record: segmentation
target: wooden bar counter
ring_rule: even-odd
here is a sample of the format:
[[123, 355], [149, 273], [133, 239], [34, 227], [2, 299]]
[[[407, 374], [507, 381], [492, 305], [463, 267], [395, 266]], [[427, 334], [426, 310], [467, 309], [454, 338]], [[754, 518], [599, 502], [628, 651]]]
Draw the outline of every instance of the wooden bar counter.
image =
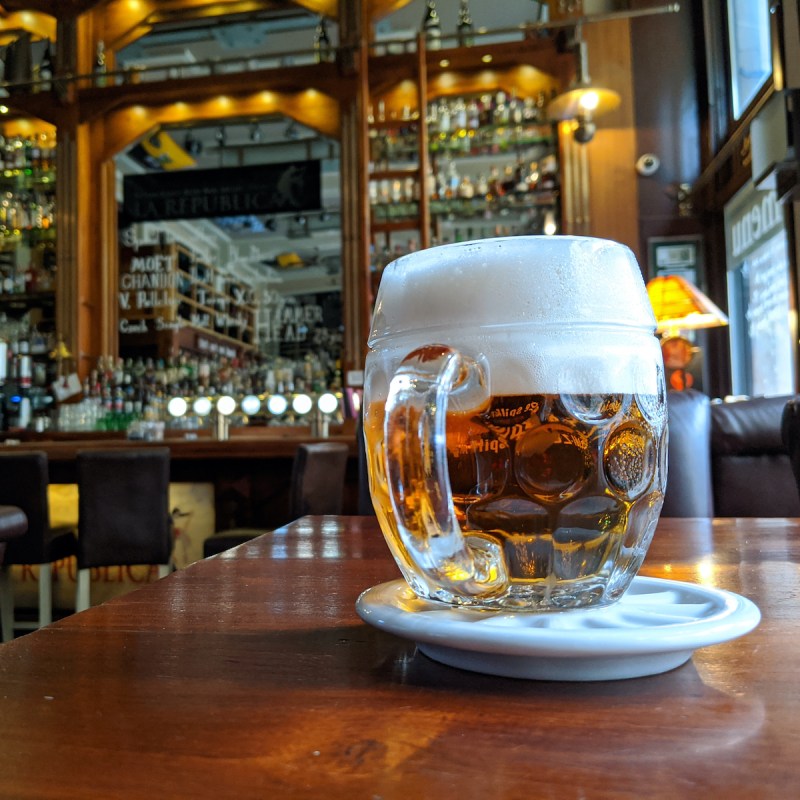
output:
[[232, 429], [230, 438], [223, 441], [213, 438], [207, 430], [189, 438], [181, 431], [168, 431], [164, 441], [127, 441], [122, 434], [81, 434], [29, 435], [22, 440], [7, 437], [0, 447], [0, 452], [24, 452], [34, 450], [43, 452], [48, 456], [50, 483], [74, 483], [76, 479], [76, 454], [81, 450], [113, 449], [123, 447], [168, 447], [171, 457], [171, 482], [214, 484], [217, 530], [239, 527], [274, 528], [289, 521], [288, 496], [293, 459], [300, 444], [321, 441], [344, 442], [350, 450], [343, 507], [344, 513], [357, 513], [358, 493], [357, 449], [353, 422], [337, 425], [327, 438], [312, 437], [307, 426], [289, 427]]
[[0, 798], [299, 798], [409, 800], [432, 798], [794, 798], [800, 785], [800, 695], [797, 672], [800, 657], [800, 521], [779, 519], [662, 520], [642, 573], [729, 589], [753, 599], [763, 612], [759, 627], [738, 639], [698, 650], [685, 665], [661, 675], [621, 681], [570, 683], [505, 679], [446, 667], [417, 652], [414, 644], [362, 623], [353, 607], [363, 589], [399, 576], [373, 519], [307, 518], [218, 557], [202, 561], [159, 582], [0, 647], [0, 713], [4, 739], [0, 752]]

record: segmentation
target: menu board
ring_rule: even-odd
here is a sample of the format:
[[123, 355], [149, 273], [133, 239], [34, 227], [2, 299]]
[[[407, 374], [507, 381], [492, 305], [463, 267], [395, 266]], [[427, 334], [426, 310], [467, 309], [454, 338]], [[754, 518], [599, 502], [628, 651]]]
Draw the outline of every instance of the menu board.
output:
[[775, 191], [758, 191], [749, 183], [731, 201], [725, 209], [725, 220], [733, 389], [733, 393], [752, 396], [789, 394], [795, 391], [796, 357], [793, 320], [794, 300], [791, 293], [788, 242], [785, 231], [783, 207], [777, 202]]

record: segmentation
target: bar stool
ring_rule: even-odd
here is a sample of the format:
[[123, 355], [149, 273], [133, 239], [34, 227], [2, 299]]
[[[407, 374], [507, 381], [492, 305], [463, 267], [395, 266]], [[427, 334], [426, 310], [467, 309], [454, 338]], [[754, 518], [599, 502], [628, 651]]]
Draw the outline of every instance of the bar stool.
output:
[[159, 565], [159, 578], [166, 576], [172, 569], [173, 530], [169, 510], [169, 495], [170, 452], [168, 448], [128, 448], [112, 450], [79, 451], [76, 458], [79, 496], [79, 519], [77, 557], [78, 567], [76, 597], [76, 612], [90, 607], [90, 568], [108, 566]]
[[[77, 546], [74, 530], [68, 527], [51, 529], [50, 522], [47, 491], [49, 480], [48, 460], [46, 453], [38, 452], [0, 454], [0, 504], [10, 504], [20, 508], [28, 520], [26, 533], [8, 542], [0, 574], [0, 604], [2, 608], [2, 630], [3, 642], [12, 639], [14, 629], [33, 629], [40, 628], [52, 622], [52, 563], [75, 554]], [[15, 619], [13, 589], [10, 569], [11, 565], [38, 565], [38, 615], [35, 622]]]
[[[303, 444], [299, 446], [293, 462], [289, 499], [290, 519], [295, 519], [305, 515], [341, 514], [348, 455], [348, 445], [336, 442], [320, 442], [322, 443]], [[251, 528], [236, 528], [215, 533], [204, 541], [204, 557], [212, 556], [262, 535], [267, 530]]]
[[2, 565], [7, 542], [22, 535], [27, 531], [28, 525], [27, 517], [19, 507], [7, 505], [0, 505], [0, 565]]

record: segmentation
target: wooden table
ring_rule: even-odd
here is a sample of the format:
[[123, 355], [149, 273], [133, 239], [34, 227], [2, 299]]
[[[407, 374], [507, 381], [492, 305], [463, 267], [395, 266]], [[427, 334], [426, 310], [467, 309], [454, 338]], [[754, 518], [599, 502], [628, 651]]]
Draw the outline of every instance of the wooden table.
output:
[[399, 576], [373, 520], [362, 518], [308, 518], [219, 557], [196, 564], [164, 580], [0, 647], [0, 798], [296, 798], [410, 800], [433, 798], [796, 798], [800, 784], [800, 519], [662, 520], [642, 574], [700, 582], [750, 596], [763, 610], [760, 626], [740, 639], [699, 650], [685, 666], [659, 676], [602, 683], [546, 683], [492, 677], [445, 667], [415, 652], [414, 644], [364, 625], [353, 610], [362, 589]]

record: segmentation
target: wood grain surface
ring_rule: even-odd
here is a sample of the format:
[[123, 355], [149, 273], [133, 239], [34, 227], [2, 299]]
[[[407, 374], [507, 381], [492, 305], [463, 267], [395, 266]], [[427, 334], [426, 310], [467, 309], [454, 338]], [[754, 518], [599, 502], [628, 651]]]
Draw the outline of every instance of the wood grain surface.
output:
[[763, 620], [752, 633], [730, 642], [698, 650], [686, 665], [659, 676], [611, 682], [567, 683], [514, 680], [471, 673], [443, 666], [416, 652], [414, 644], [367, 626], [356, 615], [353, 604], [363, 589], [400, 576], [373, 519], [309, 517], [218, 557], [198, 563], [159, 582], [0, 647], [0, 798], [337, 798], [375, 800], [445, 798], [783, 798], [796, 796], [800, 785], [800, 521], [780, 519], [662, 520], [641, 574], [698, 582], [744, 594], [760, 605]]

